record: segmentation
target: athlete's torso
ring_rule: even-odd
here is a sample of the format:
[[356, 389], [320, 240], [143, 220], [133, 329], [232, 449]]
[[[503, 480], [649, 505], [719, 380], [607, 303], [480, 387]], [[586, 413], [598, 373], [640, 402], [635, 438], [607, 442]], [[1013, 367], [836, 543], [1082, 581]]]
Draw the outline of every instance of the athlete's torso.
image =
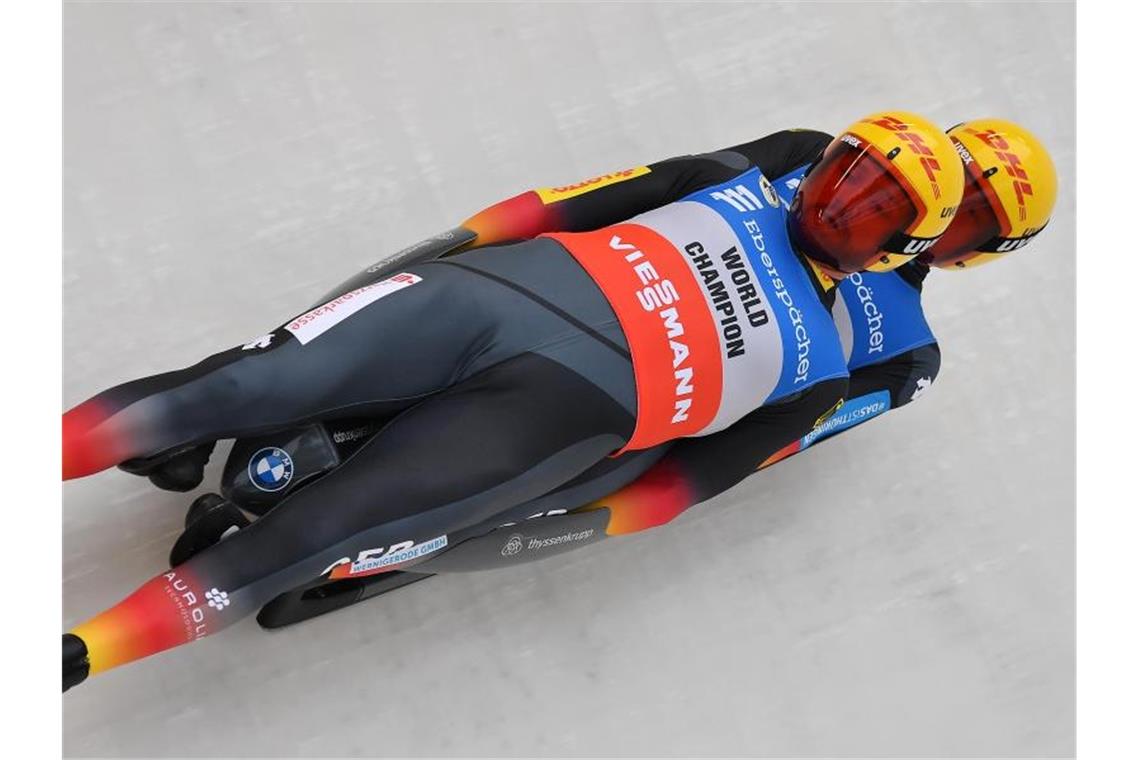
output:
[[706, 435], [725, 428], [756, 408], [806, 390], [821, 381], [848, 375], [838, 333], [804, 262], [793, 250], [786, 234], [785, 210], [774, 188], [755, 168], [619, 224], [584, 233], [557, 233], [549, 236], [563, 245], [592, 277], [617, 315], [631, 350], [638, 397], [637, 428], [626, 449], [646, 448], [678, 437]]

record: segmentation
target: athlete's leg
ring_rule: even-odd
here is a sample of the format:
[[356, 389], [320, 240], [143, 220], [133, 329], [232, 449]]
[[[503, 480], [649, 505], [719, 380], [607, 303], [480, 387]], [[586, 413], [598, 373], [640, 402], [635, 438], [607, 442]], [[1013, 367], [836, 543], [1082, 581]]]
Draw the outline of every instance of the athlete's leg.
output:
[[287, 498], [265, 517], [152, 581], [116, 606], [73, 630], [85, 646], [94, 673], [215, 632], [284, 592], [327, 572], [332, 577], [405, 567], [446, 544], [448, 534], [483, 521], [507, 507], [535, 499], [571, 479], [623, 445], [634, 430], [631, 410], [564, 365], [536, 354], [522, 354], [430, 398], [402, 413], [337, 470]]
[[[625, 404], [635, 397], [629, 378], [630, 355], [612, 310], [589, 276], [555, 242], [543, 239], [492, 250], [479, 250], [437, 262], [418, 264], [388, 279], [353, 290], [290, 321], [263, 337], [216, 355], [192, 367], [123, 384], [98, 395], [66, 413], [63, 422], [63, 477], [80, 477], [120, 463], [133, 472], [149, 473], [176, 453], [209, 446], [218, 439], [263, 433], [319, 419], [367, 416], [385, 417], [499, 362], [529, 350], [573, 367], [585, 367], [594, 381]], [[206, 456], [198, 454], [191, 463], [199, 474]], [[195, 478], [183, 478], [181, 485], [197, 485]]]
[[65, 479], [87, 475], [134, 458], [150, 457], [220, 439], [252, 434], [320, 418], [351, 414], [389, 414], [453, 382], [458, 367], [491, 319], [468, 281], [474, 278], [457, 268], [436, 268], [427, 273], [422, 265], [387, 280], [350, 293], [300, 316], [250, 343], [218, 353], [191, 367], [129, 382], [103, 392], [65, 413], [63, 420], [63, 474]]
[[[788, 441], [797, 442], [834, 409], [845, 391], [846, 379], [823, 382], [794, 400], [758, 409], [725, 430], [705, 437], [687, 438], [603, 461], [545, 495], [496, 514], [493, 520], [476, 528], [468, 545], [429, 561], [421, 570], [428, 573], [458, 572], [503, 566], [515, 562], [526, 562], [590, 544], [599, 537], [640, 531], [667, 523], [691, 507], [728, 489], [788, 448]], [[501, 552], [509, 535], [515, 537], [519, 546], [543, 546], [543, 538], [552, 538], [558, 550]], [[587, 511], [605, 513], [602, 521], [581, 519]]]

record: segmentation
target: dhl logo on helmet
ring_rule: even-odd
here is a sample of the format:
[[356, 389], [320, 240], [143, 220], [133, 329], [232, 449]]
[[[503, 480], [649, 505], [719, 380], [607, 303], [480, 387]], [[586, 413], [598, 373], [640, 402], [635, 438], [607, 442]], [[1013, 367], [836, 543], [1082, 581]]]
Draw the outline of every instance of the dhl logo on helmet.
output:
[[967, 268], [979, 265], [1026, 246], [1048, 223], [1057, 193], [1056, 172], [1046, 149], [1031, 133], [1014, 123], [997, 119], [983, 119], [957, 125], [949, 130], [949, 134], [976, 189], [981, 191], [998, 224], [998, 235], [979, 245], [972, 253], [966, 252], [955, 261], [955, 268]]
[[1020, 221], [1025, 221], [1027, 217], [1026, 196], [1033, 196], [1033, 189], [1028, 176], [1023, 167], [1021, 159], [1017, 153], [1013, 152], [1012, 146], [998, 133], [992, 129], [981, 131], [971, 128], [966, 128], [966, 132], [973, 135], [994, 149], [994, 155], [1002, 164], [1007, 174], [1014, 178], [1012, 185], [1016, 196]]
[[931, 184], [934, 198], [939, 200], [942, 194], [936, 173], [942, 168], [932, 150], [927, 146], [922, 137], [911, 129], [909, 124], [893, 116], [886, 115], [871, 122], [884, 128], [895, 132], [897, 137], [905, 142], [910, 150], [920, 156], [919, 162]]
[[878, 261], [866, 267], [871, 271], [889, 271], [931, 248], [950, 224], [958, 207], [964, 187], [964, 174], [951, 141], [939, 128], [921, 117], [910, 113], [895, 111], [874, 114], [851, 126], [847, 132], [864, 141], [881, 157], [880, 163], [894, 178], [910, 199], [916, 212], [914, 220], [908, 229], [895, 234], [884, 244]]

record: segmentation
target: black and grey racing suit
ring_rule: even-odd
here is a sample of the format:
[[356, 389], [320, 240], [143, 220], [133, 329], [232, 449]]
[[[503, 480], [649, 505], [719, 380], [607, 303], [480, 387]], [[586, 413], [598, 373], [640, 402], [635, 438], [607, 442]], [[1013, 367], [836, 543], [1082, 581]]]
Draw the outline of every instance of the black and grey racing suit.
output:
[[[197, 462], [215, 440], [247, 437], [312, 422], [364, 417], [383, 420], [383, 428], [333, 472], [292, 492], [256, 523], [147, 583], [123, 602], [73, 629], [87, 650], [92, 673], [213, 633], [291, 587], [346, 566], [368, 568], [369, 560], [400, 547], [435, 546], [448, 535], [599, 472], [617, 472], [631, 482], [664, 454], [671, 443], [667, 422], [645, 423], [647, 385], [660, 380], [635, 373], [635, 358], [650, 351], [617, 315], [613, 291], [600, 286], [587, 246], [610, 244], [644, 281], [651, 277], [625, 226], [607, 226], [654, 211], [659, 229], [684, 224], [671, 214], [676, 201], [758, 170], [775, 177], [818, 154], [827, 136], [811, 132], [785, 132], [717, 153], [681, 157], [571, 185], [532, 191], [482, 211], [463, 225], [476, 235], [473, 251], [408, 266], [382, 280], [360, 275], [323, 302], [256, 340], [209, 357], [192, 367], [125, 383], [95, 396], [64, 414], [64, 478], [76, 478], [139, 459], [154, 463], [152, 473], [188, 457]], [[836, 407], [848, 387], [845, 367], [747, 410], [723, 411], [694, 435], [729, 437], [735, 444], [708, 465], [719, 487], [729, 487]], [[799, 312], [827, 305], [833, 296], [831, 282], [798, 254], [780, 275], [810, 283], [810, 304], [800, 296]], [[286, 478], [288, 461], [267, 459], [265, 470], [250, 477]], [[680, 325], [662, 317], [677, 362]], [[727, 201], [763, 206], [760, 188]], [[775, 325], [775, 316], [748, 313], [754, 324]], [[682, 398], [672, 421], [685, 420], [689, 401]], [[721, 313], [726, 350], [737, 350]], [[569, 232], [595, 235], [582, 238], [534, 235]], [[816, 336], [816, 353], [828, 350], [825, 337]], [[678, 373], [677, 394], [687, 381]]]

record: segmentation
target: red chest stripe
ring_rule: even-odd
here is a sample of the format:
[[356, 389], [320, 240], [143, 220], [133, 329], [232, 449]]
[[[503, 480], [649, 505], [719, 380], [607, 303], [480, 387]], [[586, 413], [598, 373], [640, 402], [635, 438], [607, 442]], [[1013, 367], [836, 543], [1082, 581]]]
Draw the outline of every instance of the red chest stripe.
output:
[[719, 336], [710, 308], [682, 253], [661, 235], [639, 224], [619, 224], [591, 232], [547, 235], [562, 244], [597, 283], [617, 316], [630, 347], [637, 394], [637, 422], [631, 439], [620, 452], [648, 448], [675, 438], [697, 434], [713, 420], [720, 406], [723, 385]]

